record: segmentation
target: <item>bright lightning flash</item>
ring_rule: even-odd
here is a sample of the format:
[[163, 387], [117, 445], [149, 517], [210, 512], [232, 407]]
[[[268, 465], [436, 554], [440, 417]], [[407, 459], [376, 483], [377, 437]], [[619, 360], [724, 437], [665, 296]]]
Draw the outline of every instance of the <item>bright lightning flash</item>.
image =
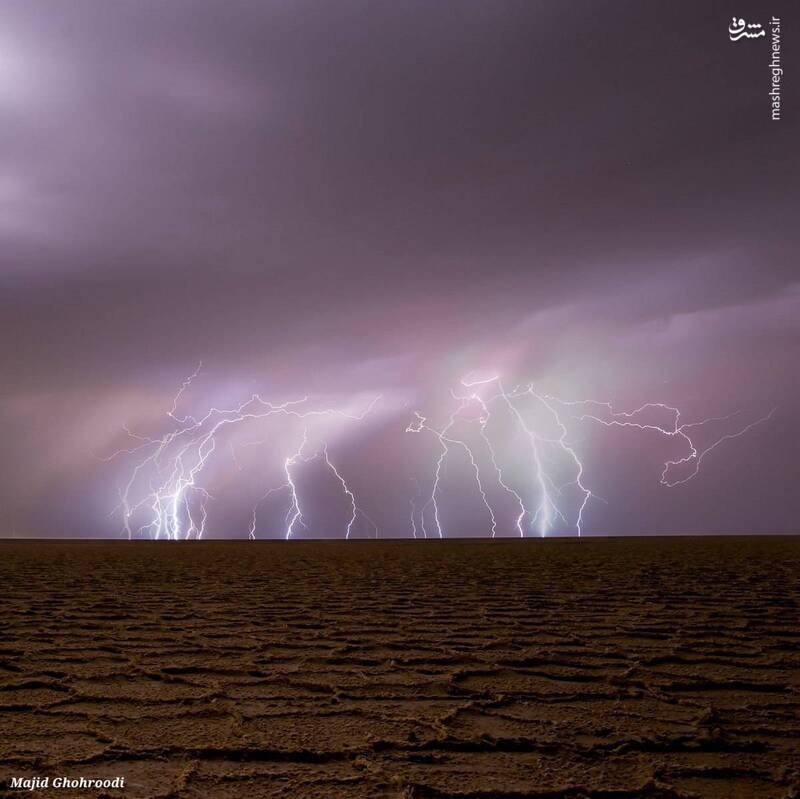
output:
[[[335, 408], [315, 408], [307, 396], [279, 404], [272, 403], [255, 394], [238, 406], [229, 409], [211, 408], [201, 417], [178, 414], [177, 405], [200, 371], [200, 367], [181, 385], [166, 415], [176, 427], [162, 437], [155, 438], [124, 430], [137, 443], [133, 447], [116, 451], [104, 461], [123, 455], [137, 455], [141, 458], [120, 490], [119, 510], [123, 519], [123, 531], [129, 538], [176, 539], [202, 538], [206, 531], [209, 501], [214, 497], [201, 482], [202, 474], [216, 452], [218, 440], [227, 429], [273, 418], [302, 420], [304, 424], [302, 438], [296, 450], [283, 458], [285, 482], [263, 494], [252, 510], [249, 538], [256, 538], [259, 507], [274, 494], [285, 493], [288, 503], [284, 535], [289, 540], [304, 523], [300, 492], [295, 471], [299, 465], [321, 458], [338, 482], [352, 510], [345, 533], [349, 537], [358, 518], [363, 518], [377, 536], [377, 527], [358, 505], [354, 493], [332, 460], [327, 443], [311, 455], [305, 455], [310, 424], [323, 417], [335, 417], [350, 422], [361, 422], [370, 414], [381, 397], [375, 396], [361, 413], [354, 414]], [[231, 447], [236, 468], [242, 470]]]
[[[606, 502], [587, 486], [585, 463], [579, 453], [576, 432], [584, 424], [639, 431], [677, 442], [683, 453], [663, 462], [659, 483], [672, 489], [696, 477], [706, 456], [727, 441], [740, 437], [772, 417], [774, 411], [719, 435], [701, 448], [697, 434], [715, 424], [729, 426], [742, 412], [690, 422], [682, 421], [680, 409], [660, 402], [647, 403], [631, 411], [616, 410], [610, 402], [591, 400], [564, 400], [538, 391], [532, 383], [507, 390], [498, 375], [482, 378], [467, 376], [450, 395], [452, 401], [441, 427], [417, 410], [404, 432], [434, 438], [438, 450], [430, 467], [412, 479], [417, 494], [408, 500], [412, 537], [445, 537], [444, 517], [449, 503], [443, 474], [450, 460], [459, 459], [469, 472], [471, 489], [482, 506], [488, 534], [545, 535], [559, 531], [582, 534], [588, 509], [594, 500]], [[278, 456], [283, 481], [263, 493], [252, 509], [248, 534], [252, 540], [259, 534], [259, 510], [278, 496], [285, 505], [283, 537], [290, 539], [306, 526], [302, 472], [305, 465], [318, 461], [339, 487], [348, 510], [343, 532], [345, 539], [362, 532], [378, 537], [378, 527], [363, 509], [325, 440], [313, 450], [309, 443], [313, 426], [322, 419], [336, 418], [347, 424], [363, 422], [382, 397], [376, 395], [361, 412], [355, 414], [335, 407], [318, 407], [308, 396], [276, 404], [255, 394], [238, 406], [226, 409], [213, 407], [200, 417], [179, 414], [178, 405], [200, 372], [200, 367], [181, 385], [166, 414], [173, 428], [161, 437], [151, 437], [124, 429], [134, 444], [108, 457], [129, 456], [139, 458], [119, 493], [124, 533], [130, 538], [201, 539], [206, 532], [211, 493], [203, 477], [225, 434], [231, 429], [275, 419], [302, 424], [302, 434], [294, 449]], [[231, 442], [220, 451], [230, 451], [238, 471], [242, 470]], [[256, 446], [267, 442], [251, 441], [241, 446]]]
[[[667, 439], [676, 439], [685, 449], [683, 457], [667, 460], [663, 465], [659, 483], [670, 489], [697, 477], [704, 458], [723, 443], [741, 436], [771, 418], [775, 410], [717, 438], [701, 449], [696, 442], [697, 433], [712, 424], [731, 420], [742, 412], [689, 423], [682, 422], [679, 409], [662, 403], [648, 403], [630, 412], [615, 410], [611, 403], [591, 400], [566, 401], [537, 391], [532, 383], [507, 392], [498, 376], [485, 378], [467, 377], [461, 380], [462, 393], [451, 392], [454, 406], [443, 427], [435, 428], [419, 411], [406, 429], [407, 433], [430, 433], [438, 440], [439, 453], [433, 464], [429, 494], [419, 510], [413, 501], [411, 522], [414, 538], [420, 530], [427, 537], [426, 510], [436, 536], [444, 537], [442, 518], [442, 475], [447, 462], [458, 451], [465, 452], [474, 474], [474, 487], [487, 511], [487, 523], [493, 538], [498, 532], [497, 514], [489, 498], [490, 489], [482, 475], [486, 472], [494, 475], [494, 483], [499, 491], [511, 496], [520, 510], [513, 527], [521, 537], [528, 531], [544, 536], [559, 529], [582, 534], [585, 515], [591, 500], [605, 501], [588, 487], [585, 481], [585, 466], [568, 431], [576, 422], [649, 431]], [[490, 423], [502, 414], [510, 419], [516, 429], [516, 437], [526, 446], [529, 463], [524, 480], [512, 479], [510, 466], [501, 464], [499, 441], [493, 441], [489, 431]], [[655, 412], [668, 415], [669, 424], [659, 424], [647, 419]], [[680, 466], [691, 470], [681, 477], [675, 475]], [[480, 413], [469, 417], [469, 410], [476, 405]], [[477, 428], [477, 435], [469, 435], [469, 427]], [[462, 432], [458, 436], [454, 431], [457, 426]]]

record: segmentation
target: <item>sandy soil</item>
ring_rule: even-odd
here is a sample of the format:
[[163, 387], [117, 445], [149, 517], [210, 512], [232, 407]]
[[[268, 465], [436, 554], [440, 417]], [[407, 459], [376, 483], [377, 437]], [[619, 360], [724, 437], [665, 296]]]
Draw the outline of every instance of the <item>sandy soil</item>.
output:
[[0, 776], [126, 777], [125, 792], [54, 790], [2, 795], [166, 797], [177, 799], [227, 799], [231, 797], [420, 797], [800, 797], [800, 539], [642, 540], [601, 541], [242, 543], [169, 544], [4, 542], [0, 544]]

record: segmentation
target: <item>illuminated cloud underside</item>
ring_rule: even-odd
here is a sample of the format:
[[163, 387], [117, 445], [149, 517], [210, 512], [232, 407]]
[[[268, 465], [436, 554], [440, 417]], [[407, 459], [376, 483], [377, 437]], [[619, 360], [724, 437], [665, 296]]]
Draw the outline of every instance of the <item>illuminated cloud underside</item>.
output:
[[[506, 391], [499, 377], [470, 376], [461, 380], [459, 390], [451, 392], [452, 406], [444, 425], [437, 429], [417, 410], [404, 433], [434, 436], [440, 448], [428, 474], [414, 478], [418, 496], [410, 496], [410, 537], [446, 537], [440, 509], [448, 500], [441, 482], [448, 461], [459, 456], [468, 460], [474, 485], [486, 513], [486, 535], [582, 534], [588, 508], [593, 500], [604, 501], [589, 488], [583, 462], [568, 431], [575, 422], [590, 422], [612, 428], [626, 428], [679, 440], [684, 454], [663, 463], [659, 482], [666, 488], [675, 488], [697, 477], [705, 456], [728, 441], [741, 436], [769, 420], [775, 411], [741, 424], [740, 412], [691, 422], [682, 421], [680, 410], [663, 403], [648, 403], [630, 411], [616, 411], [610, 403], [593, 400], [566, 401], [538, 392], [532, 384]], [[269, 439], [255, 443], [280, 464], [284, 481], [268, 488], [254, 505], [247, 535], [253, 540], [262, 533], [261, 512], [269, 502], [284, 510], [282, 524], [268, 528], [267, 538], [279, 532], [288, 540], [302, 533], [313, 535], [304, 518], [303, 467], [318, 461], [335, 477], [349, 510], [341, 536], [348, 539], [356, 533], [380, 537], [380, 529], [363, 508], [333, 458], [326, 439], [311, 448], [308, 436], [316, 421], [334, 419], [347, 424], [363, 423], [383, 398], [375, 396], [358, 412], [320, 405], [308, 396], [275, 404], [256, 394], [234, 408], [212, 408], [200, 417], [179, 414], [178, 403], [199, 373], [199, 369], [181, 385], [166, 416], [175, 423], [174, 429], [157, 439], [125, 429], [135, 446], [112, 453], [108, 461], [127, 455], [136, 463], [121, 489], [118, 511], [123, 520], [123, 532], [131, 539], [198, 539], [215, 531], [208, 528], [209, 507], [216, 493], [205, 474], [212, 460], [227, 455], [225, 432], [233, 426], [260, 425], [269, 420], [297, 421], [299, 440], [289, 452], [277, 453]], [[518, 511], [511, 530], [500, 527], [491, 494], [507, 493]], [[730, 428], [700, 449], [694, 440], [695, 431], [722, 421]], [[502, 413], [511, 418], [513, 433], [511, 442], [494, 435], [494, 419]], [[226, 469], [242, 471], [231, 443]], [[510, 467], [506, 463], [520, 446], [527, 452]]]
[[[107, 517], [139, 459], [149, 459], [128, 491], [133, 535], [282, 536], [439, 536], [454, 536], [590, 534], [797, 533], [800, 328], [797, 114], [770, 122], [763, 40], [729, 42], [729, 14], [668, 4], [626, 2], [601, 15], [578, 3], [432, 2], [149, 0], [3, 0], [0, 14], [0, 536], [116, 537], [120, 519]], [[279, 405], [309, 395], [291, 414], [251, 400], [246, 420], [215, 412], [199, 428], [180, 432], [214, 408], [235, 410], [254, 393]], [[204, 368], [168, 417], [177, 384], [202, 359]], [[108, 453], [138, 446], [143, 449], [105, 463]], [[141, 441], [119, 432], [126, 419]]]

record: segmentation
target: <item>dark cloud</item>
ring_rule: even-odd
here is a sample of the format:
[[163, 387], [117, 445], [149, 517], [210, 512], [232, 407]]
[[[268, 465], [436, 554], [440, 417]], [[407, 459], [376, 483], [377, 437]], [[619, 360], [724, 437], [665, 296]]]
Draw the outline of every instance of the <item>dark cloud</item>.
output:
[[[643, 498], [635, 513], [610, 503], [596, 518], [602, 531], [794, 530], [787, 488], [798, 474], [787, 453], [798, 421], [793, 373], [798, 362], [797, 155], [793, 75], [785, 74], [784, 120], [768, 118], [766, 52], [760, 41], [729, 43], [726, 28], [732, 14], [795, 19], [791, 5], [709, 3], [355, 2], [26, 2], [5, 2], [0, 13], [0, 320], [1, 417], [6, 430], [1, 470], [3, 524], [38, 533], [109, 532], [102, 515], [109, 478], [87, 454], [109, 445], [127, 414], [155, 417], [173, 388], [200, 358], [221, 384], [267, 385], [282, 392], [402, 389], [423, 398], [467, 370], [499, 363], [517, 376], [548, 380], [554, 389], [637, 402], [663, 396], [702, 415], [719, 407], [782, 408], [773, 427], [724, 460], [704, 485], [655, 500], [614, 480], [615, 494]], [[760, 494], [742, 508], [743, 485]]]

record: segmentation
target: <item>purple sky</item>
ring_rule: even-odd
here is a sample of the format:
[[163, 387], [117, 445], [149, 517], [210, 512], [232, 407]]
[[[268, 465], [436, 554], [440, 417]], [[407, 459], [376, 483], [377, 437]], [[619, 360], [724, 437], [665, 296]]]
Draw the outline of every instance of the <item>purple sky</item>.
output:
[[[585, 481], [604, 500], [590, 503], [583, 528], [589, 533], [797, 532], [800, 324], [797, 86], [798, 12], [790, 3], [524, 2], [316, 2], [5, 0], [0, 9], [0, 371], [0, 533], [49, 536], [116, 536], [121, 520], [109, 516], [132, 461], [99, 461], [125, 443], [122, 427], [162, 436], [174, 392], [202, 359], [204, 370], [184, 397], [186, 414], [245, 400], [254, 391], [280, 402], [307, 393], [353, 411], [379, 392], [383, 403], [365, 423], [329, 430], [331, 452], [382, 535], [409, 535], [408, 503], [429, 493], [437, 439], [403, 433], [418, 409], [439, 429], [447, 422], [448, 392], [468, 372], [501, 374], [507, 387], [531, 380], [543, 391], [564, 398], [610, 400], [628, 410], [653, 401], [680, 406], [686, 421], [742, 411], [731, 427], [711, 431], [718, 437], [777, 408], [771, 420], [709, 452], [696, 479], [670, 489], [658, 484], [662, 465], [675, 451], [656, 436], [577, 423], [568, 432], [586, 467]], [[297, 431], [286, 423], [256, 447], [259, 430], [223, 439], [208, 475], [216, 536], [245, 536], [251, 505], [289, 455]], [[783, 120], [769, 119], [769, 39], [729, 41], [727, 28], [733, 13], [759, 23], [780, 15], [786, 40]], [[452, 459], [441, 499], [450, 534], [487, 534], [466, 464]], [[303, 472], [310, 535], [340, 535], [342, 510], [315, 464]], [[521, 482], [528, 466], [520, 456], [507, 468]], [[247, 445], [240, 463], [221, 452]], [[267, 519], [264, 537], [283, 532]]]

